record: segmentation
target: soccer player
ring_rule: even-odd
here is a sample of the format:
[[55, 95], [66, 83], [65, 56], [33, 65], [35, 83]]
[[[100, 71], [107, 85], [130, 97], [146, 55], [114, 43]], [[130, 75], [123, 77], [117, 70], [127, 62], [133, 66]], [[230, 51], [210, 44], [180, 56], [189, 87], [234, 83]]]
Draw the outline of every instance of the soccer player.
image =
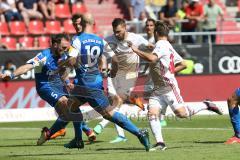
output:
[[[141, 36], [131, 32], [127, 32], [125, 20], [121, 18], [115, 18], [112, 23], [113, 32], [114, 34], [106, 38], [106, 40], [110, 46], [113, 51], [115, 52], [119, 62], [119, 68], [115, 78], [108, 78], [108, 92], [111, 100], [113, 104], [118, 104], [120, 113], [122, 111], [121, 104], [127, 102], [136, 105], [143, 110], [144, 106], [140, 98], [131, 95], [131, 90], [135, 87], [136, 81], [138, 77], [139, 57], [133, 53], [132, 49], [128, 46], [127, 41], [132, 41], [137, 47], [142, 48], [153, 48], [153, 45]], [[127, 140], [124, 133], [123, 129], [116, 125], [115, 125], [118, 133], [118, 137], [109, 143], [115, 143]], [[101, 134], [102, 130], [110, 121], [104, 120], [98, 124], [94, 129], [94, 133]]]
[[196, 106], [190, 105], [186, 105], [181, 97], [180, 92], [177, 81], [174, 74], [185, 68], [186, 66], [183, 60], [173, 48], [168, 39], [169, 29], [167, 25], [161, 22], [156, 22], [155, 27], [154, 35], [156, 43], [155, 47], [151, 55], [140, 50], [129, 41], [129, 45], [135, 53], [145, 60], [150, 62], [150, 73], [154, 84], [154, 88], [151, 95], [149, 99], [149, 107], [148, 114], [149, 118], [150, 126], [157, 142], [151, 150], [157, 150], [155, 149], [165, 150], [166, 148], [162, 135], [161, 126], [159, 120], [159, 113], [169, 105], [177, 117], [182, 118], [186, 118], [191, 116], [197, 113], [202, 110], [209, 110], [221, 115], [222, 113], [220, 109], [212, 102], [208, 100], [203, 101], [202, 103]]
[[[150, 18], [151, 19], [147, 19], [145, 23], [145, 31], [147, 35], [147, 39], [150, 43], [155, 44], [154, 33], [155, 24], [155, 20]], [[144, 98], [147, 99], [148, 99], [153, 89], [153, 83], [150, 77], [149, 76], [149, 80], [147, 80], [145, 85], [144, 86], [144, 93], [145, 91]], [[167, 123], [164, 118], [165, 118], [166, 109], [161, 111], [160, 122], [162, 127], [167, 126]], [[149, 67], [149, 63], [148, 61], [144, 69], [145, 72], [150, 72], [148, 71]], [[152, 52], [152, 50], [148, 50], [148, 52]]]
[[[74, 67], [76, 72], [76, 77], [78, 81], [73, 90], [72, 93], [80, 102], [86, 102], [105, 118], [114, 123], [125, 129], [137, 137], [144, 146], [147, 152], [149, 150], [150, 144], [147, 130], [141, 130], [136, 127], [127, 117], [120, 113], [114, 110], [114, 108], [109, 105], [109, 102], [103, 91], [103, 83], [102, 76], [99, 71], [98, 66], [98, 62], [100, 58], [104, 55], [108, 58], [112, 58], [112, 68], [110, 72], [111, 77], [115, 77], [118, 69], [118, 62], [117, 58], [115, 54], [109, 46], [106, 41], [97, 36], [93, 34], [87, 33], [84, 32], [87, 23], [83, 16], [79, 14], [75, 14], [72, 18], [73, 24], [78, 34], [73, 37], [72, 44], [68, 55], [69, 57], [66, 63]], [[74, 139], [65, 147], [72, 148], [75, 144]]]
[[[48, 132], [49, 129], [47, 127], [43, 127], [42, 133], [38, 141], [42, 141], [40, 142], [42, 143], [38, 142], [38, 145], [42, 145], [45, 141], [42, 140], [44, 139], [48, 140], [50, 139], [54, 139], [59, 136], [65, 136], [66, 132], [66, 129], [65, 129], [68, 123], [68, 122], [61, 120], [61, 118], [58, 118], [50, 129], [51, 130], [57, 131], [57, 132], [53, 134], [50, 138], [44, 133]], [[89, 13], [86, 13], [83, 15], [86, 22], [86, 27], [84, 32], [87, 33], [93, 33], [94, 20], [93, 16]], [[91, 143], [96, 140], [96, 136], [93, 131], [93, 130], [88, 127], [86, 122], [82, 122], [82, 130], [87, 136], [90, 143]], [[74, 84], [70, 83], [70, 80], [67, 80], [67, 85], [69, 89], [73, 89], [75, 83]], [[77, 81], [77, 79], [75, 79], [74, 82], [78, 82]], [[61, 126], [61, 128], [57, 127], [60, 126]], [[56, 130], [59, 129], [61, 130]]]
[[[77, 148], [83, 148], [84, 146], [82, 139], [82, 131], [81, 127], [82, 115], [78, 107], [80, 103], [72, 99], [68, 98], [68, 93], [64, 83], [65, 77], [65, 68], [59, 68], [58, 64], [61, 57], [63, 55], [69, 50], [70, 45], [68, 35], [59, 34], [51, 37], [51, 48], [43, 50], [39, 53], [33, 58], [26, 62], [28, 63], [17, 68], [12, 74], [0, 74], [0, 79], [8, 80], [13, 79], [18, 76], [25, 73], [33, 68], [35, 71], [35, 76], [36, 88], [37, 92], [41, 98], [47, 102], [53, 107], [54, 107], [62, 120], [66, 121], [75, 121], [73, 122], [75, 133], [75, 139], [78, 143], [76, 145]], [[47, 133], [49, 138], [55, 131], [50, 129]], [[57, 132], [62, 126], [58, 125], [55, 128]]]
[[230, 119], [234, 130], [234, 136], [228, 139], [225, 143], [225, 144], [229, 144], [240, 143], [240, 115], [239, 111], [240, 99], [240, 88], [238, 88], [228, 99], [227, 101], [228, 105]]

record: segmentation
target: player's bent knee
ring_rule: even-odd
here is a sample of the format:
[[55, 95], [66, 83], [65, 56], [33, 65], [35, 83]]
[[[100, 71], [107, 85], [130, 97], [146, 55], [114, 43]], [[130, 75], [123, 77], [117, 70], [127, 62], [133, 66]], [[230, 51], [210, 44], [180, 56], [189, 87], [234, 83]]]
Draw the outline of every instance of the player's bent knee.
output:
[[238, 100], [236, 95], [234, 94], [227, 99], [228, 106], [229, 108], [233, 108], [237, 106], [239, 104], [239, 100]]
[[61, 105], [62, 106], [67, 107], [68, 103], [68, 98], [66, 96], [62, 96], [61, 99], [60, 97], [57, 103], [57, 105]]

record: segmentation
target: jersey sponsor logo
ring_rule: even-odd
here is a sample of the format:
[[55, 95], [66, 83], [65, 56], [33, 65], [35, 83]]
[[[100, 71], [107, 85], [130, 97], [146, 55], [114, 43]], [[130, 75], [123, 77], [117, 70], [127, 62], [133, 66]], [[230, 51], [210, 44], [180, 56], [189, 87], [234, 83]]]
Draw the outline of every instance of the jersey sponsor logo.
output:
[[229, 56], [225, 56], [221, 58], [218, 63], [219, 70], [223, 73], [240, 73], [240, 57], [236, 56], [230, 57]]

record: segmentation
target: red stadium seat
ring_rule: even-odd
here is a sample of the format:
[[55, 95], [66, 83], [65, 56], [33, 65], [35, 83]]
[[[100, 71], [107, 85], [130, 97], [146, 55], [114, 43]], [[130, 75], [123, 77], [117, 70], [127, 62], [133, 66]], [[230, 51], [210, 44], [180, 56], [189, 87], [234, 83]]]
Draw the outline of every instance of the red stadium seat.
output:
[[33, 35], [40, 35], [45, 33], [44, 30], [44, 26], [42, 21], [37, 20], [34, 20], [30, 21], [28, 28], [29, 29], [29, 33]]
[[0, 22], [0, 35], [9, 35], [10, 33], [9, 34], [8, 24], [4, 22]]
[[20, 21], [12, 21], [8, 24], [10, 25], [10, 30], [11, 34], [16, 36], [25, 35], [27, 34], [27, 30], [24, 22]]
[[19, 42], [23, 47], [31, 49], [29, 48], [33, 48], [33, 39], [34, 41], [33, 37], [24, 36], [24, 37], [19, 38]]
[[71, 17], [71, 13], [70, 10], [69, 5], [65, 4], [57, 4], [55, 9], [55, 13], [56, 17], [61, 18], [70, 18]]
[[76, 32], [73, 26], [72, 21], [71, 19], [66, 19], [68, 20], [65, 20], [63, 24], [65, 34], [66, 33], [71, 34], [75, 34]]
[[58, 34], [62, 32], [61, 27], [61, 25], [59, 21], [46, 21], [46, 33], [51, 34]]
[[7, 46], [8, 49], [12, 49], [12, 50], [16, 49], [16, 39], [12, 37], [4, 37], [3, 39], [2, 37], [1, 43]]
[[76, 3], [78, 4], [73, 4], [72, 7], [72, 14], [81, 13], [86, 13], [87, 11], [87, 10], [86, 6], [80, 3]]
[[39, 37], [38, 38], [39, 48], [44, 49], [51, 47], [50, 46], [50, 41], [49, 37], [45, 36], [41, 36]]

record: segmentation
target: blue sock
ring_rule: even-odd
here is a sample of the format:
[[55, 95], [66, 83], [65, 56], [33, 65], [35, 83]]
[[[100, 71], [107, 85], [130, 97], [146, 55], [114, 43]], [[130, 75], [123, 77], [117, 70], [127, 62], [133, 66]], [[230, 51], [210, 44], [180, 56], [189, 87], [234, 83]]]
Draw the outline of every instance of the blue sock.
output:
[[82, 140], [82, 122], [78, 121], [80, 122], [73, 122], [74, 129], [75, 133], [75, 139], [80, 140]]
[[68, 123], [67, 121], [64, 121], [59, 118], [55, 121], [55, 122], [50, 129], [50, 136], [54, 134], [61, 129], [65, 128]]
[[232, 108], [234, 109], [229, 108], [229, 113], [231, 120], [231, 121], [235, 134], [236, 137], [240, 138], [240, 115], [239, 108], [238, 106], [236, 107]]
[[90, 132], [91, 130], [88, 126], [86, 122], [84, 120], [82, 123], [82, 129], [86, 134]]
[[107, 119], [112, 122], [117, 124], [119, 126], [133, 134], [137, 136], [137, 137], [141, 135], [140, 134], [139, 128], [138, 128], [125, 116], [121, 113], [117, 112], [115, 112], [113, 116], [111, 118]]

